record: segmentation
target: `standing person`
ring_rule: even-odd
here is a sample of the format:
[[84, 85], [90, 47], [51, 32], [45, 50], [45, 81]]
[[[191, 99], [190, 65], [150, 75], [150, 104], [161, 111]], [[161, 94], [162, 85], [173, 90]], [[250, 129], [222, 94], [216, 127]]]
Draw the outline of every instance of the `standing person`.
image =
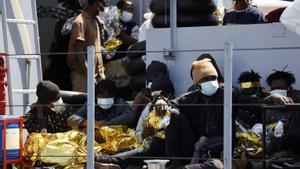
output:
[[87, 6], [75, 20], [73, 24], [71, 36], [69, 44], [69, 51], [68, 60], [68, 64], [71, 69], [71, 80], [74, 91], [87, 92], [87, 60], [85, 52], [88, 46], [95, 46], [96, 65], [95, 76], [97, 81], [105, 78], [102, 58], [100, 46], [101, 46], [100, 33], [100, 24], [96, 17], [100, 13], [98, 12], [104, 11], [105, 4], [104, 0], [87, 0]]
[[133, 90], [129, 87], [130, 79], [127, 73], [125, 68], [123, 59], [128, 55], [125, 53], [129, 47], [137, 43], [138, 38], [139, 26], [133, 20], [132, 22], [133, 17], [134, 7], [133, 2], [129, 0], [119, 0], [117, 3], [117, 7], [120, 13], [119, 19], [120, 25], [121, 30], [117, 38], [121, 40], [122, 44], [118, 47], [115, 55], [111, 58], [107, 58], [103, 61], [105, 62], [106, 77], [116, 82], [118, 95], [123, 98], [128, 100], [132, 100], [132, 96]]
[[227, 13], [225, 15], [223, 19], [223, 25], [227, 25], [246, 24], [256, 24], [265, 23], [266, 21], [265, 17], [261, 11], [260, 11], [255, 7], [251, 6], [249, 0], [236, 0], [234, 6], [234, 10]]
[[120, 18], [121, 28], [121, 32], [119, 35], [119, 37], [122, 41], [124, 46], [123, 46], [126, 51], [128, 47], [136, 43], [138, 39], [139, 29], [139, 27], [137, 23], [133, 21], [132, 22], [133, 18], [134, 6], [132, 1], [128, 0], [120, 0], [117, 4], [117, 6], [121, 13]]

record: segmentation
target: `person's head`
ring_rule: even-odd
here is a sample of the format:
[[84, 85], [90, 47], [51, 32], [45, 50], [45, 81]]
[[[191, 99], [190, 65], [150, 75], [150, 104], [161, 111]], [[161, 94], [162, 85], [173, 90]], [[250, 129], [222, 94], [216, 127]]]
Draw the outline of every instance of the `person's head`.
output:
[[[224, 79], [215, 60], [210, 54], [206, 53], [202, 54], [195, 60], [198, 61], [205, 59], [210, 59], [211, 61], [211, 62], [217, 71], [218, 75], [218, 81], [219, 83], [223, 83], [224, 81]], [[192, 77], [192, 73], [193, 67], [191, 70], [191, 79]]]
[[120, 0], [117, 4], [117, 6], [121, 13], [120, 19], [124, 22], [128, 22], [132, 20], [133, 18], [134, 6], [132, 1], [128, 0]]
[[287, 96], [287, 93], [290, 88], [291, 90], [291, 86], [296, 82], [296, 80], [293, 73], [284, 71], [275, 71], [275, 72], [269, 75], [266, 81], [271, 88], [271, 94], [278, 94], [282, 95]]
[[261, 77], [258, 73], [252, 70], [250, 71], [245, 71], [241, 73], [238, 79], [238, 82], [240, 85], [241, 92], [245, 94], [250, 96], [256, 94], [258, 94], [257, 93], [261, 87], [260, 81]]
[[198, 61], [194, 61], [192, 64], [192, 77], [194, 84], [200, 88], [202, 94], [206, 96], [213, 96], [217, 91], [219, 87], [218, 78], [218, 74], [216, 69], [213, 65], [211, 61], [212, 60], [205, 58], [207, 59], [205, 59]]
[[237, 10], [244, 10], [250, 6], [251, 0], [236, 0], [234, 5], [234, 9]]
[[42, 81], [40, 82], [39, 82], [36, 88], [36, 96], [37, 94], [38, 99], [37, 103], [40, 105], [44, 105], [52, 110], [52, 111], [57, 112], [62, 112], [65, 110], [65, 106], [63, 104], [63, 100], [62, 100], [59, 87], [57, 85], [50, 81]]
[[112, 107], [114, 103], [114, 99], [115, 95], [116, 87], [114, 82], [110, 80], [106, 79], [104, 80], [102, 80], [96, 85], [95, 90], [96, 96], [99, 106], [103, 109], [108, 109]]
[[64, 7], [71, 10], [81, 10], [84, 5], [84, 4], [86, 0], [71, 0], [73, 1], [67, 0], [68, 1], [64, 0], [57, 0], [58, 4], [59, 3]]
[[146, 70], [146, 79], [148, 84], [147, 84], [150, 89], [151, 87], [151, 83], [156, 79], [163, 78], [161, 77], [169, 78], [169, 72], [166, 64], [163, 63], [158, 61], [152, 61], [148, 66]]
[[154, 99], [155, 98], [158, 96], [162, 96], [166, 98], [167, 99], [172, 99], [174, 97], [175, 91], [172, 81], [169, 78], [163, 77], [162, 78], [156, 79], [152, 82], [151, 89], [151, 95]]
[[52, 82], [50, 81], [42, 81], [40, 82], [39, 82], [36, 88], [36, 96], [37, 94], [39, 104], [45, 104], [45, 105], [56, 102], [57, 101], [60, 99], [60, 90], [58, 86]]
[[105, 0], [86, 0], [87, 2], [87, 4], [86, 11], [94, 17], [95, 17], [101, 13], [99, 12], [103, 12], [104, 11], [104, 7], [107, 5]]

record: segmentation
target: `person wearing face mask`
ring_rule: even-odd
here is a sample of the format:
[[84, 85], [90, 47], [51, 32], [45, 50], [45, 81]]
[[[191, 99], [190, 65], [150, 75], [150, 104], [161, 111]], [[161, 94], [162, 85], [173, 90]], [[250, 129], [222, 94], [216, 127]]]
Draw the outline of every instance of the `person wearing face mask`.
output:
[[[133, 127], [135, 119], [135, 114], [130, 106], [121, 98], [116, 96], [115, 93], [116, 87], [113, 81], [109, 80], [101, 80], [96, 86], [95, 91], [96, 89], [97, 104], [95, 107], [95, 125], [97, 129], [102, 126], [119, 125], [124, 125], [129, 127]], [[87, 106], [85, 105], [76, 112], [75, 114], [68, 118], [67, 122], [70, 127], [77, 130], [85, 130], [87, 126]]]
[[151, 101], [152, 97], [151, 96], [151, 91], [150, 91], [153, 81], [157, 80], [162, 78], [169, 79], [169, 72], [166, 64], [163, 63], [158, 61], [152, 61], [148, 66], [146, 70], [146, 78], [147, 82], [146, 85], [148, 86], [144, 86], [147, 88], [140, 90], [142, 91], [138, 92], [134, 98], [133, 104], [133, 108], [137, 115], [137, 119], [139, 119], [139, 117], [147, 104]]
[[[299, 91], [295, 90], [292, 86], [295, 82], [296, 80], [293, 73], [282, 71], [275, 71], [275, 72], [271, 74], [268, 76], [266, 81], [270, 87], [271, 90], [270, 94], [273, 95], [286, 96], [293, 99], [293, 100], [296, 99], [299, 94]], [[289, 113], [285, 111], [268, 111], [267, 114], [267, 122], [270, 123], [278, 122], [280, 120], [287, 121], [289, 116]]]
[[113, 61], [118, 60], [125, 57], [127, 55], [126, 54], [122, 52], [127, 51], [128, 48], [136, 43], [137, 43], [138, 39], [139, 32], [139, 28], [138, 24], [133, 21], [133, 17], [134, 7], [133, 2], [129, 0], [119, 0], [117, 3], [117, 7], [119, 11], [119, 19], [121, 31], [117, 37], [118, 38], [122, 41], [122, 44], [118, 47], [117, 51], [123, 51], [120, 53], [116, 53], [113, 57], [114, 58], [105, 58], [105, 63], [109, 63]]
[[[148, 103], [139, 119], [138, 123], [136, 127], [136, 137], [138, 142], [142, 143], [146, 140], [150, 140], [150, 146], [147, 151], [140, 153], [134, 156], [149, 157], [169, 157], [169, 154], [173, 154], [173, 148], [176, 151], [187, 145], [191, 144], [190, 140], [184, 140], [185, 137], [180, 137], [182, 136], [178, 134], [174, 134], [174, 132], [178, 132], [182, 133], [187, 130], [190, 131], [188, 127], [186, 119], [183, 118], [176, 107], [174, 107], [170, 101], [170, 99], [174, 99], [174, 95], [175, 91], [174, 87], [171, 81], [167, 78], [163, 78], [155, 79], [152, 84], [151, 89], [152, 100]], [[133, 159], [128, 161], [127, 165], [131, 164], [134, 165], [142, 165], [144, 160], [138, 159]], [[179, 129], [173, 125], [177, 125], [181, 126], [181, 124], [186, 124]], [[169, 145], [171, 139], [171, 142], [176, 141], [176, 145]]]
[[119, 39], [120, 37], [124, 44], [127, 48], [132, 45], [136, 43], [138, 39], [139, 26], [133, 21], [132, 22], [133, 18], [134, 6], [132, 1], [128, 0], [120, 0], [117, 4], [117, 6], [120, 11], [120, 17], [121, 29], [122, 29], [120, 34], [119, 35]]
[[[77, 16], [73, 23], [71, 35], [69, 43], [69, 54], [67, 60], [69, 66], [71, 70], [71, 79], [73, 91], [86, 92], [87, 90], [87, 65], [86, 54], [85, 54], [87, 46], [94, 46], [96, 53], [96, 66], [95, 75], [97, 82], [105, 78], [104, 69], [100, 45], [101, 47], [100, 30], [100, 24], [96, 16], [99, 15], [99, 12], [104, 11], [105, 1], [103, 0], [87, 0], [87, 5], [80, 15]], [[78, 52], [75, 55], [74, 52]]]
[[[252, 70], [250, 71], [245, 71], [241, 73], [238, 79], [238, 83], [240, 87], [241, 96], [242, 95], [243, 95], [259, 99], [263, 99], [269, 95], [261, 85], [260, 81], [261, 77], [258, 73]], [[261, 123], [262, 121], [262, 114], [260, 109], [256, 109], [252, 110], [247, 108], [248, 107], [239, 107], [236, 117], [239, 122], [245, 127], [247, 128], [251, 128], [257, 123]]]
[[138, 139], [138, 141], [142, 142], [143, 139], [147, 137], [152, 136], [153, 133], [154, 135], [154, 129], [150, 127], [149, 128], [145, 127], [143, 127], [143, 122], [146, 121], [149, 115], [149, 114], [153, 108], [154, 105], [157, 100], [158, 96], [164, 97], [166, 100], [173, 99], [174, 99], [175, 90], [172, 81], [167, 78], [161, 78], [153, 81], [151, 88], [151, 95], [153, 99], [152, 101], [149, 100], [145, 108], [142, 112], [138, 119], [138, 123], [136, 127], [136, 136]]
[[236, 0], [234, 6], [234, 10], [226, 13], [223, 19], [223, 25], [227, 25], [246, 24], [255, 24], [266, 23], [266, 21], [265, 17], [262, 12], [261, 12], [255, 7], [251, 6], [250, 1], [248, 0]]
[[[174, 147], [173, 150], [168, 156], [175, 157], [184, 157], [183, 153], [187, 153], [188, 157], [192, 157], [193, 151], [188, 150], [194, 150], [194, 145], [202, 135], [208, 138], [208, 145], [210, 149], [209, 157], [214, 158], [220, 158], [223, 150], [223, 109], [224, 89], [219, 85], [218, 76], [219, 76], [217, 71], [210, 59], [206, 58], [192, 63], [192, 79], [195, 85], [198, 89], [184, 94], [181, 96], [173, 100], [173, 102], [178, 108], [188, 123], [184, 122], [184, 120], [180, 120], [179, 124], [171, 126], [174, 127], [172, 135], [176, 135], [180, 134], [186, 140], [191, 140], [192, 144], [187, 144], [182, 148], [176, 150]], [[253, 98], [248, 96], [240, 95], [233, 91], [233, 103], [242, 104], [257, 104], [264, 101], [266, 102], [281, 103], [287, 98], [279, 96], [270, 96], [263, 99]], [[168, 139], [168, 147], [173, 147], [178, 143]], [[177, 133], [181, 128], [187, 128], [183, 133]], [[233, 107], [233, 113], [237, 110]]]
[[[266, 112], [267, 122], [268, 124], [276, 122], [280, 120], [284, 123], [285, 121], [284, 135], [280, 139], [281, 144], [276, 146], [272, 146], [272, 153], [279, 151], [284, 151], [287, 156], [292, 157], [300, 157], [300, 148], [299, 144], [300, 138], [300, 114], [299, 110], [267, 110]], [[293, 88], [292, 84], [293, 85], [296, 81], [295, 77], [293, 73], [282, 70], [283, 71], [276, 71], [268, 76], [266, 81], [269, 85], [271, 89], [271, 95], [276, 96], [287, 96], [291, 100], [291, 104], [296, 103], [300, 103], [300, 91]], [[278, 148], [274, 150], [274, 148]]]
[[36, 132], [46, 132], [50, 133], [63, 132], [70, 130], [66, 122], [68, 117], [72, 115], [70, 111], [65, 111], [65, 107], [61, 97], [60, 91], [58, 86], [50, 81], [42, 81], [37, 84], [36, 94], [38, 98], [37, 102], [31, 106], [31, 110], [24, 115], [25, 121], [25, 127], [29, 133]]

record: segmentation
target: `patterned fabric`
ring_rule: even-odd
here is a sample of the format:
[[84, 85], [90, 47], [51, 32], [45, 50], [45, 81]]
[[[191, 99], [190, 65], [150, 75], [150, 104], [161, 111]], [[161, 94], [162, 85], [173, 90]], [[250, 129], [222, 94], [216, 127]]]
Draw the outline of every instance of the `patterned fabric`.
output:
[[38, 17], [43, 18], [51, 17], [52, 18], [56, 18], [64, 20], [66, 20], [70, 18], [79, 14], [79, 12], [77, 11], [70, 10], [58, 7], [51, 7], [39, 6], [37, 10], [37, 13]]
[[[49, 133], [65, 132], [70, 130], [70, 128], [68, 127], [66, 122], [68, 118], [72, 115], [75, 110], [71, 107], [67, 108], [64, 112], [55, 112], [50, 109], [51, 108], [45, 107], [37, 107], [35, 104], [30, 111], [25, 114], [24, 118], [26, 119], [25, 124], [24, 122], [25, 127], [29, 133], [36, 132], [40, 132], [45, 131]], [[39, 112], [45, 114], [42, 118], [38, 116], [41, 116], [37, 113]]]

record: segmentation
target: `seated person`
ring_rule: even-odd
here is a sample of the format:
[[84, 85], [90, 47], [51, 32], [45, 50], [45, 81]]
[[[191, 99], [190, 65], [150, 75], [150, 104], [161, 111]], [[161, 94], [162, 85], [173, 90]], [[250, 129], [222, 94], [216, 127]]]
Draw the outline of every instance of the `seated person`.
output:
[[[294, 84], [296, 80], [293, 73], [282, 71], [275, 71], [275, 72], [269, 75], [266, 80], [271, 89], [270, 95], [277, 95], [290, 97], [291, 98], [293, 93], [294, 94], [298, 92], [297, 91], [293, 89], [292, 85]], [[276, 111], [268, 111], [267, 114], [267, 122], [268, 124], [273, 123], [275, 123], [281, 120], [287, 121], [289, 116], [289, 114], [288, 112]]]
[[152, 61], [148, 66], [146, 70], [146, 72], [147, 88], [142, 90], [135, 96], [133, 104], [133, 108], [136, 113], [137, 117], [138, 120], [140, 116], [146, 105], [150, 102], [152, 98], [151, 95], [151, 91], [149, 90], [151, 87], [153, 80], [163, 78], [169, 78], [169, 72], [166, 64], [163, 63], [158, 61]]
[[[97, 129], [102, 126], [113, 125], [124, 125], [129, 127], [133, 127], [134, 122], [135, 118], [135, 114], [130, 106], [122, 98], [118, 97], [114, 94], [116, 87], [113, 81], [109, 80], [102, 80], [97, 84], [95, 89], [96, 93], [97, 101], [98, 105], [95, 106], [95, 125]], [[87, 106], [85, 105], [76, 112], [75, 114], [68, 118], [67, 123], [72, 129], [82, 130], [86, 129], [87, 125]]]
[[265, 23], [266, 21], [265, 17], [262, 12], [261, 12], [255, 7], [251, 6], [250, 1], [248, 0], [236, 0], [234, 6], [234, 10], [227, 13], [225, 15], [223, 19], [223, 25], [227, 25], [246, 24], [254, 24]]
[[[261, 85], [260, 81], [261, 77], [258, 73], [252, 70], [250, 71], [245, 71], [241, 73], [238, 79], [238, 84], [240, 84], [240, 90], [241, 94], [247, 96], [256, 98], [261, 99], [267, 97], [269, 94], [265, 92], [263, 87], [261, 87]], [[249, 129], [253, 127], [256, 123], [260, 123], [262, 122], [262, 118], [260, 110], [255, 111], [251, 111], [246, 107], [241, 106], [237, 113], [237, 120], [242, 123], [243, 126]]]
[[136, 127], [136, 136], [139, 142], [141, 142], [146, 138], [154, 135], [154, 129], [151, 127], [143, 126], [143, 123], [148, 120], [149, 114], [154, 108], [155, 104], [155, 103], [158, 99], [159, 95], [160, 97], [164, 97], [166, 100], [174, 98], [175, 89], [172, 83], [169, 79], [165, 78], [161, 78], [161, 79], [154, 80], [151, 87], [151, 94], [153, 98], [152, 102], [148, 103], [147, 105], [143, 111], [139, 119], [138, 123]]
[[67, 118], [71, 115], [71, 111], [65, 111], [65, 107], [61, 98], [60, 94], [60, 90], [58, 86], [50, 81], [42, 81], [37, 84], [36, 94], [38, 98], [37, 102], [32, 105], [30, 111], [26, 113], [24, 117], [26, 122], [24, 123], [25, 127], [29, 133], [36, 132], [46, 132], [50, 133], [65, 132], [71, 129], [66, 124]]
[[[192, 75], [194, 84], [199, 86], [197, 90], [189, 92], [174, 100], [174, 103], [178, 106], [179, 110], [187, 121], [179, 120], [179, 124], [171, 126], [178, 129], [172, 129], [173, 134], [169, 133], [167, 135], [182, 135], [176, 140], [166, 140], [167, 147], [173, 147], [172, 154], [167, 154], [172, 157], [185, 157], [186, 152], [189, 158], [193, 155], [194, 145], [201, 136], [205, 136], [208, 140], [208, 147], [210, 147], [210, 153], [208, 154], [210, 158], [220, 158], [223, 150], [223, 114], [224, 116], [223, 108], [224, 90], [219, 87], [218, 74], [210, 59], [204, 59], [202, 60], [193, 62], [192, 67]], [[256, 98], [248, 97], [238, 95], [233, 92], [233, 103], [244, 104], [257, 104], [262, 101]], [[264, 99], [265, 101], [272, 102], [281, 102], [288, 98], [279, 96], [271, 96]], [[178, 148], [175, 145], [182, 140], [191, 140], [192, 144], [185, 144], [184, 147]], [[185, 128], [184, 133], [179, 133], [181, 128]], [[210, 145], [210, 140], [214, 142]], [[236, 111], [234, 108], [232, 112]]]
[[[201, 55], [195, 60], [198, 61], [202, 60], [206, 58], [211, 60], [211, 62], [216, 69], [218, 74], [218, 81], [221, 87], [222, 86], [224, 85], [224, 79], [215, 60], [210, 54], [206, 53], [205, 53]], [[198, 89], [197, 85], [195, 85], [193, 84], [188, 90], [189, 91], [187, 92], [196, 90]], [[191, 77], [192, 79], [192, 74], [193, 68], [191, 68]]]
[[[300, 124], [299, 126], [300, 115], [299, 110], [287, 110], [283, 111], [279, 110], [271, 110], [266, 112], [267, 114], [267, 122], [271, 123], [272, 122], [277, 122], [280, 120], [287, 119], [287, 129], [286, 129], [281, 142], [282, 144], [281, 150], [283, 150], [288, 151], [291, 156], [297, 155], [300, 156], [300, 147], [298, 143], [299, 143], [300, 139], [300, 132], [299, 134]], [[295, 90], [292, 86], [295, 82], [296, 80], [293, 73], [284, 71], [275, 71], [275, 72], [268, 76], [267, 81], [271, 88], [271, 95], [277, 95], [286, 96], [290, 99], [291, 99], [293, 103], [300, 103], [300, 92], [299, 90]]]
[[267, 22], [270, 23], [276, 22], [280, 22], [280, 18], [282, 14], [286, 8], [287, 7], [283, 7], [276, 9], [269, 12], [266, 16]]
[[[168, 99], [174, 97], [174, 88], [172, 83], [169, 79], [161, 78], [162, 79], [157, 79], [153, 81], [151, 88], [153, 98], [151, 102], [147, 105], [142, 113], [141, 117], [139, 119], [136, 129], [136, 137], [139, 143], [144, 143], [146, 140], [150, 142], [149, 147], [144, 151], [135, 156], [148, 157], [167, 157], [167, 153], [171, 150], [166, 148], [166, 140], [171, 139], [177, 139], [177, 137], [170, 136], [168, 133], [173, 133], [168, 131], [173, 129], [172, 125], [177, 124], [177, 120], [180, 115], [177, 109], [172, 106]], [[142, 165], [144, 160], [138, 159], [132, 159], [126, 162], [128, 166], [130, 164], [135, 165]]]

